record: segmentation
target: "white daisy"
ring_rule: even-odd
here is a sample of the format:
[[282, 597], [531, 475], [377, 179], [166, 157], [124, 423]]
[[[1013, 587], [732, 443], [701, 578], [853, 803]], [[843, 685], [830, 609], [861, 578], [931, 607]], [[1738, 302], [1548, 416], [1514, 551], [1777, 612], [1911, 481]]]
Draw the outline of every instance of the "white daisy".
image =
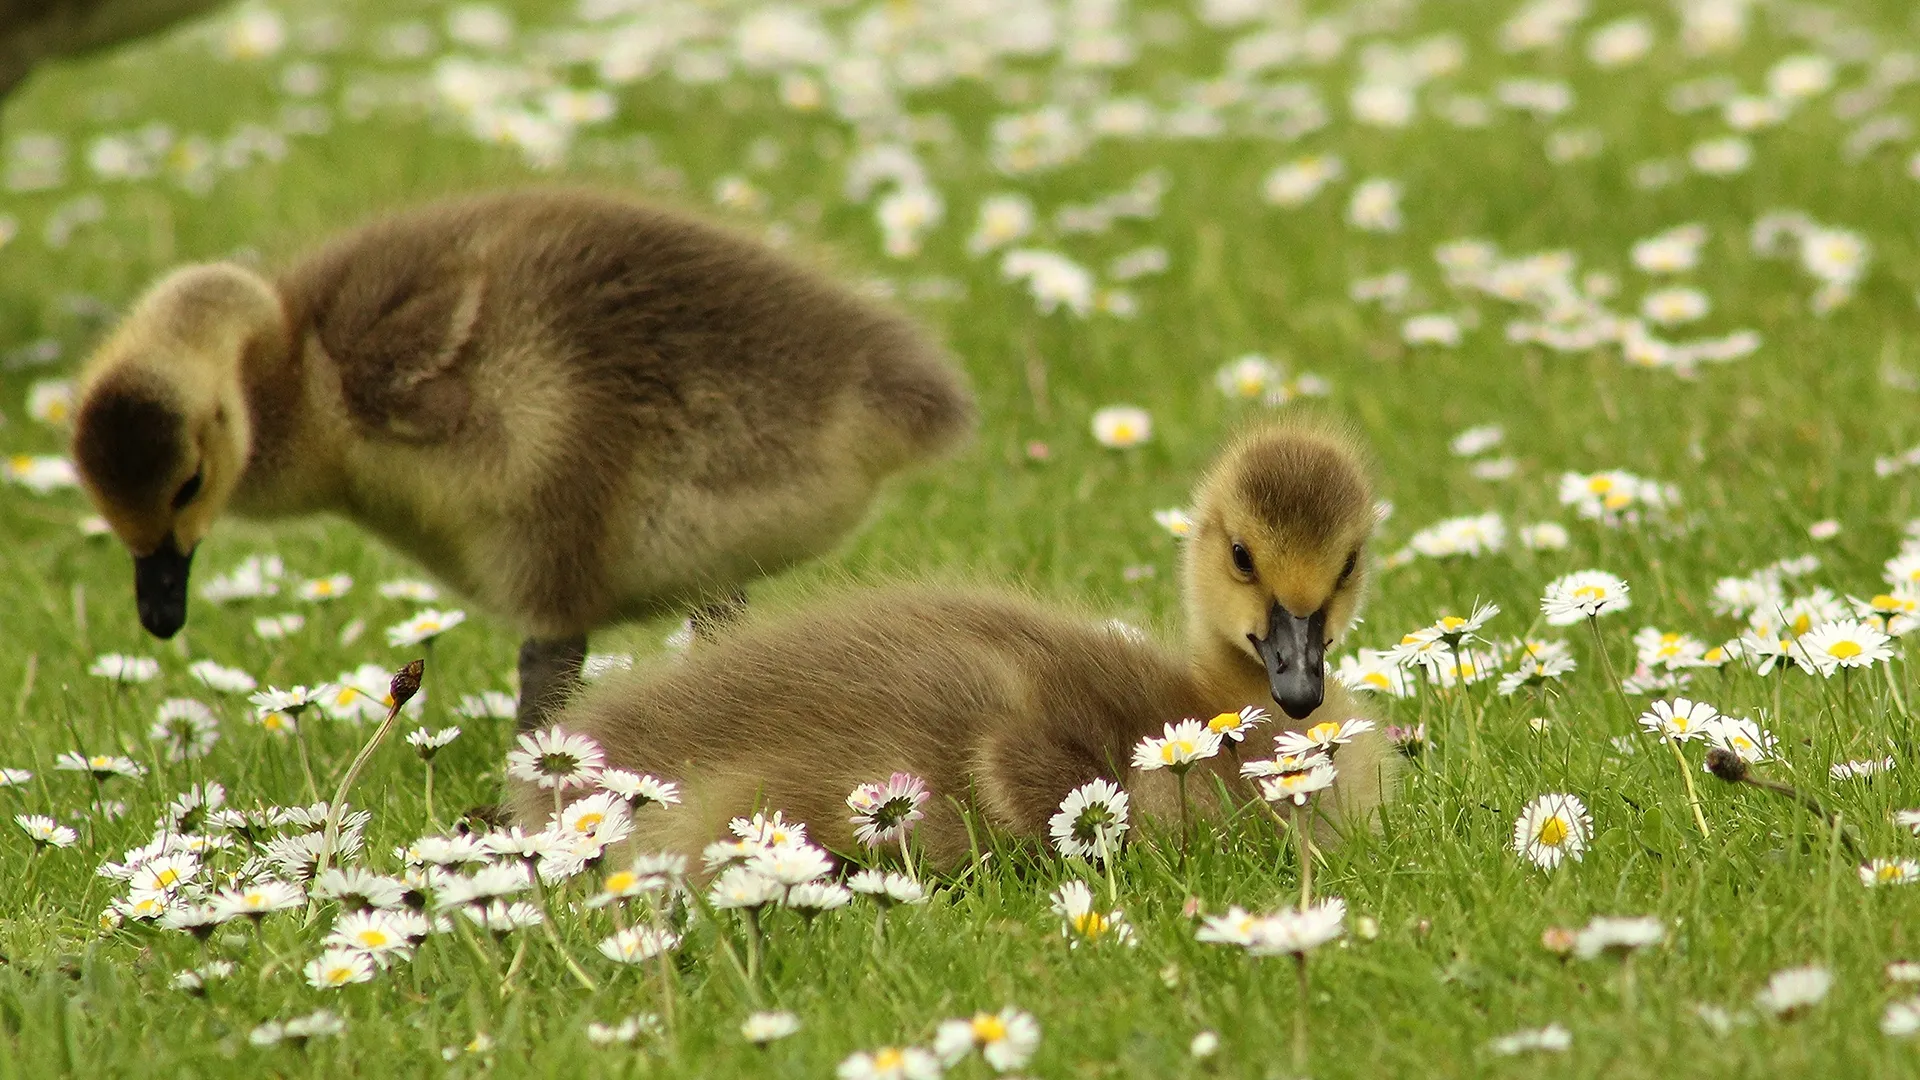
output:
[[1032, 1058], [1041, 1037], [1040, 1025], [1031, 1015], [1009, 1005], [996, 1013], [980, 1012], [967, 1019], [950, 1019], [937, 1026], [932, 1052], [950, 1068], [977, 1048], [993, 1070], [1002, 1073], [1021, 1068]]
[[1755, 994], [1755, 1005], [1769, 1015], [1783, 1019], [1790, 1018], [1822, 1002], [1828, 994], [1833, 981], [1831, 972], [1823, 967], [1808, 966], [1778, 971], [1771, 976], [1766, 986]]
[[412, 617], [387, 629], [386, 637], [390, 647], [399, 648], [427, 643], [462, 623], [466, 619], [465, 611], [453, 610], [444, 612], [433, 609], [426, 609]]
[[1084, 882], [1072, 879], [1050, 894], [1052, 911], [1063, 920], [1062, 933], [1076, 946], [1083, 942], [1090, 943], [1109, 940], [1130, 944], [1136, 944], [1132, 930], [1119, 909], [1103, 914], [1094, 910], [1092, 892]]
[[1132, 763], [1135, 768], [1147, 771], [1169, 768], [1181, 773], [1199, 761], [1217, 755], [1222, 743], [1222, 737], [1198, 719], [1186, 719], [1179, 722], [1164, 725], [1163, 737], [1146, 736], [1135, 746]]
[[1050, 834], [1057, 849], [1065, 856], [1104, 860], [1117, 850], [1122, 837], [1128, 829], [1128, 796], [1116, 783], [1103, 779], [1097, 779], [1072, 790], [1063, 800], [1059, 810], [1050, 820]]
[[1633, 917], [1614, 917], [1600, 916], [1591, 920], [1588, 925], [1576, 934], [1573, 951], [1581, 959], [1591, 959], [1609, 952], [1623, 954], [1658, 944], [1665, 940], [1665, 928], [1660, 919], [1651, 916]]
[[556, 725], [540, 730], [519, 735], [515, 749], [508, 754], [507, 772], [512, 777], [534, 783], [543, 788], [591, 787], [604, 765], [604, 756], [599, 746], [590, 738], [582, 734], [568, 732]]
[[742, 1037], [752, 1043], [763, 1046], [796, 1033], [801, 1027], [799, 1019], [790, 1012], [779, 1011], [775, 1012], [757, 1012], [750, 1014], [742, 1024], [740, 1029]]
[[1149, 441], [1152, 434], [1151, 415], [1145, 410], [1134, 406], [1116, 405], [1100, 409], [1093, 416], [1092, 429], [1095, 439], [1103, 446], [1116, 449], [1130, 448]]
[[1516, 822], [1512, 847], [1519, 854], [1541, 868], [1552, 871], [1565, 859], [1581, 861], [1591, 834], [1592, 821], [1582, 801], [1571, 794], [1553, 793], [1540, 796], [1527, 805]]
[[1894, 859], [1876, 858], [1859, 867], [1858, 872], [1861, 883], [1868, 887], [1910, 884], [1920, 879], [1920, 862], [1910, 859]]
[[1572, 573], [1556, 579], [1547, 585], [1541, 604], [1541, 609], [1549, 625], [1564, 626], [1631, 607], [1629, 588], [1624, 580], [1603, 571], [1590, 570]]
[[1704, 702], [1695, 702], [1685, 698], [1676, 698], [1669, 701], [1663, 700], [1654, 702], [1649, 711], [1641, 715], [1638, 722], [1647, 731], [1678, 742], [1710, 737], [1709, 727], [1718, 714], [1713, 706]]
[[1843, 620], [1814, 626], [1794, 639], [1794, 647], [1812, 669], [1827, 677], [1843, 669], [1866, 667], [1891, 660], [1893, 654], [1888, 635], [1870, 624], [1857, 620]]

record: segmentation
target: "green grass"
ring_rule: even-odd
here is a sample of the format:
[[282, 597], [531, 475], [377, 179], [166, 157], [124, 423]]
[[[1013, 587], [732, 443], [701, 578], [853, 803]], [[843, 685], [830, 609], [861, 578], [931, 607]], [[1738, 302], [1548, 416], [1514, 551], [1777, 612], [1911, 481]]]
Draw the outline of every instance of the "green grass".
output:
[[[990, 118], [1014, 108], [977, 81], [909, 97], [913, 112], [946, 117], [953, 136], [920, 147], [949, 215], [914, 261], [886, 259], [870, 211], [840, 195], [854, 132], [831, 115], [788, 113], [765, 76], [687, 87], [664, 75], [618, 89], [619, 119], [583, 133], [562, 175], [701, 206], [721, 175], [744, 174], [772, 200], [766, 215], [853, 276], [958, 283], [961, 299], [905, 302], [965, 360], [986, 420], [971, 450], [896, 487], [839, 557], [755, 588], [756, 602], [780, 604], [860, 581], [922, 575], [1007, 581], [1176, 634], [1175, 547], [1150, 512], [1177, 504], [1222, 437], [1265, 407], [1228, 402], [1212, 385], [1217, 366], [1250, 350], [1320, 374], [1376, 452], [1381, 493], [1396, 505], [1377, 553], [1444, 516], [1499, 510], [1510, 523], [1563, 520], [1572, 547], [1384, 569], [1351, 646], [1383, 647], [1443, 612], [1495, 600], [1501, 637], [1529, 628], [1546, 580], [1597, 565], [1633, 583], [1634, 608], [1601, 624], [1617, 665], [1642, 624], [1724, 640], [1740, 628], [1707, 606], [1715, 578], [1815, 550], [1824, 564], [1804, 585], [1869, 596], [1916, 508], [1909, 477], [1876, 478], [1871, 461], [1920, 442], [1915, 396], [1882, 383], [1881, 367], [1916, 368], [1914, 193], [1902, 148], [1843, 161], [1844, 122], [1819, 98], [1755, 142], [1750, 172], [1640, 191], [1631, 168], [1723, 130], [1712, 112], [1680, 117], [1662, 104], [1673, 82], [1724, 71], [1753, 91], [1774, 59], [1806, 48], [1779, 15], [1760, 15], [1741, 49], [1703, 60], [1680, 51], [1666, 5], [1649, 6], [1662, 42], [1626, 74], [1598, 74], [1575, 49], [1513, 57], [1494, 44], [1506, 5], [1434, 3], [1377, 36], [1401, 42], [1455, 30], [1470, 60], [1421, 99], [1523, 73], [1569, 80], [1578, 104], [1552, 123], [1498, 110], [1489, 128], [1459, 131], [1428, 114], [1401, 132], [1356, 127], [1344, 106], [1361, 50], [1263, 77], [1318, 86], [1335, 120], [1292, 146], [1239, 131], [1218, 139], [1106, 141], [1060, 171], [1010, 180], [993, 173], [982, 147]], [[345, 601], [196, 604], [189, 632], [161, 646], [135, 623], [126, 554], [77, 530], [82, 496], [0, 491], [0, 764], [37, 773], [0, 796], [5, 813], [84, 814], [93, 792], [51, 759], [75, 746], [133, 754], [154, 771], [108, 787], [130, 810], [118, 821], [81, 822], [78, 846], [36, 856], [17, 830], [0, 836], [0, 1075], [390, 1074], [823, 1076], [853, 1050], [927, 1039], [940, 1019], [1015, 1002], [1046, 1030], [1032, 1075], [1048, 1077], [1284, 1076], [1294, 1004], [1292, 965], [1198, 944], [1182, 906], [1277, 908], [1297, 891], [1286, 839], [1256, 815], [1213, 833], [1184, 871], [1152, 840], [1118, 860], [1118, 892], [1140, 947], [1067, 949], [1046, 894], [1082, 869], [1014, 850], [889, 921], [882, 947], [859, 910], [802, 925], [776, 915], [756, 1002], [700, 924], [682, 951], [673, 1036], [609, 1050], [588, 1045], [583, 1026], [661, 1008], [646, 972], [615, 968], [591, 947], [610, 930], [600, 913], [561, 916], [567, 944], [603, 987], [585, 995], [536, 933], [510, 986], [451, 935], [367, 985], [317, 992], [298, 974], [325, 929], [288, 914], [214, 941], [97, 926], [118, 886], [93, 870], [148, 838], [157, 809], [193, 780], [219, 780], [236, 803], [305, 801], [292, 747], [245, 722], [245, 703], [220, 701], [224, 737], [208, 759], [182, 766], [157, 757], [144, 732], [161, 698], [205, 695], [184, 669], [207, 656], [282, 686], [403, 659], [380, 636], [413, 608], [376, 597], [375, 582], [415, 570], [341, 523], [228, 524], [197, 558], [203, 577], [256, 551], [280, 554], [296, 577], [346, 571], [360, 584]], [[1377, 703], [1390, 723], [1429, 722], [1435, 737], [1376, 835], [1330, 851], [1315, 883], [1380, 928], [1314, 954], [1312, 1020], [1315, 1076], [1915, 1075], [1914, 1046], [1879, 1034], [1887, 961], [1920, 956], [1920, 888], [1864, 889], [1828, 830], [1789, 803], [1699, 777], [1713, 840], [1696, 835], [1672, 758], [1644, 734], [1623, 757], [1608, 739], [1636, 732], [1584, 632], [1566, 634], [1582, 667], [1553, 697], [1462, 695]], [[63, 349], [57, 367], [0, 371], [0, 449], [55, 453], [63, 436], [25, 416], [26, 386], [67, 370], [101, 331], [76, 295], [115, 309], [173, 262], [254, 250], [271, 261], [379, 209], [440, 193], [550, 178], [417, 106], [390, 101], [370, 118], [291, 140], [285, 160], [227, 173], [199, 196], [164, 180], [101, 183], [75, 158], [58, 190], [0, 195], [22, 234], [0, 252], [0, 352], [49, 338]], [[1689, 380], [1623, 366], [1614, 350], [1566, 357], [1505, 342], [1506, 305], [1448, 293], [1430, 254], [1446, 239], [1485, 235], [1511, 254], [1561, 248], [1621, 280], [1626, 311], [1646, 283], [1627, 260], [1633, 240], [1691, 220], [1711, 230], [1695, 283], [1715, 301], [1703, 332], [1758, 329], [1762, 351]], [[1767, 714], [1793, 778], [1856, 826], [1866, 856], [1915, 854], [1890, 811], [1920, 803], [1912, 736], [1877, 670], [1850, 686], [1732, 671], [1700, 674], [1691, 692], [1734, 714]], [[215, 136], [279, 114], [278, 73], [301, 49], [264, 62], [227, 62], [192, 32], [41, 74], [0, 113], [0, 135], [55, 131], [73, 144], [154, 121]], [[1172, 181], [1161, 215], [1096, 236], [1038, 237], [1092, 267], [1145, 243], [1165, 246], [1171, 271], [1136, 283], [1138, 318], [1046, 316], [963, 247], [981, 196], [1024, 189], [1043, 210], [1123, 189], [1150, 167]], [[1824, 319], [1807, 313], [1808, 277], [1747, 249], [1754, 217], [1786, 206], [1868, 237], [1874, 263], [1853, 301]], [[1601, 530], [1555, 504], [1558, 474], [1612, 467], [1676, 483], [1685, 497], [1674, 529]], [[1161, 7], [1126, 24], [1177, 30], [1110, 81], [1166, 105], [1218, 69], [1229, 35]], [[478, 617], [435, 648], [426, 722], [445, 724], [459, 695], [506, 687], [517, 641]], [[396, 742], [375, 759], [353, 800], [372, 812], [367, 862], [392, 871], [392, 849], [427, 830], [418, 763]], [[1346, 298], [1351, 278], [1409, 270], [1427, 311], [1475, 306], [1482, 322], [1457, 350], [1405, 348], [1394, 316]], [[1631, 1008], [1610, 964], [1556, 958], [1540, 932], [1606, 914], [1657, 914], [1670, 939], [1637, 959]], [[1549, 790], [1581, 795], [1597, 832], [1585, 860], [1546, 875], [1507, 850], [1520, 807]], [[441, 23], [441, 4], [342, 4], [345, 45], [315, 59], [342, 85], [423, 72], [430, 61], [379, 59], [375, 31], [402, 17]], [[1804, 1018], [1711, 1031], [1693, 1016], [1697, 1001], [1743, 1010], [1772, 971], [1806, 963], [1833, 969], [1833, 994]], [[510, 725], [460, 721], [467, 733], [439, 759], [437, 803], [443, 811], [494, 799]], [[1343, 155], [1348, 178], [1300, 210], [1266, 206], [1259, 181], [1277, 163], [1317, 150]], [[1341, 217], [1350, 182], [1375, 174], [1405, 182], [1407, 226], [1393, 236], [1352, 232]], [[325, 1006], [346, 1017], [346, 1035], [299, 1050], [248, 1046], [255, 1025]], [[1465, 426], [1503, 422], [1515, 477], [1481, 482], [1445, 446]], [[1090, 412], [1117, 401], [1152, 409], [1154, 441], [1122, 455], [1088, 437]], [[1490, 1056], [1493, 1036], [1558, 1021], [1574, 1033], [1566, 1060]], [[739, 1040], [736, 1024], [759, 1003], [794, 1010], [806, 1027], [763, 1054]], [[311, 743], [323, 790], [345, 769], [365, 732], [314, 722]], [[111, 687], [86, 670], [105, 651], [156, 656], [163, 676], [145, 686]], [[41, 239], [48, 216], [92, 191], [107, 211], [58, 249]], [[1598, 158], [1555, 166], [1541, 150], [1548, 131], [1578, 126], [1604, 133]], [[217, 954], [238, 968], [204, 1000], [168, 988], [171, 975]], [[1871, 783], [1828, 781], [1831, 762], [1893, 753], [1900, 767]], [[595, 648], [657, 655], [668, 625], [604, 633]], [[281, 644], [256, 640], [252, 617], [296, 609], [309, 627]], [[1893, 47], [1909, 29], [1900, 3], [1853, 12]], [[1047, 93], [1053, 60], [1014, 64], [1032, 96]], [[522, 6], [523, 41], [571, 9]], [[1197, 1063], [1186, 1046], [1201, 1029], [1220, 1033], [1219, 1055]], [[1910, 702], [1918, 690], [1905, 652], [1891, 670]], [[747, 162], [756, 138], [781, 151], [769, 168]], [[494, 1050], [442, 1062], [481, 1031]], [[1804, 530], [1827, 517], [1844, 530], [1822, 545]], [[1602, 1], [1588, 28], [1632, 8]], [[343, 648], [338, 633], [359, 618], [368, 632]], [[1879, 111], [1912, 109], [1910, 88]]]

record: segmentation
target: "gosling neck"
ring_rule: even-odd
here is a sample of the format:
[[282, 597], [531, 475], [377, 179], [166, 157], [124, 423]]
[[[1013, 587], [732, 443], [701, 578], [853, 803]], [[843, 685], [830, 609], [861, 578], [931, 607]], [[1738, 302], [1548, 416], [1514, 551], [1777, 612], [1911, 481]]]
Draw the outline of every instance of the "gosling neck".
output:
[[314, 511], [325, 507], [329, 491], [336, 487], [337, 457], [321, 434], [326, 428], [312, 382], [312, 370], [297, 346], [299, 332], [285, 316], [276, 324], [261, 326], [242, 346], [240, 375], [250, 422], [251, 437], [246, 464], [231, 506], [242, 515], [269, 517]]
[[1231, 712], [1250, 705], [1271, 710], [1273, 704], [1270, 683], [1265, 668], [1258, 660], [1217, 637], [1207, 636], [1193, 641], [1190, 671], [1200, 695], [1216, 712]]

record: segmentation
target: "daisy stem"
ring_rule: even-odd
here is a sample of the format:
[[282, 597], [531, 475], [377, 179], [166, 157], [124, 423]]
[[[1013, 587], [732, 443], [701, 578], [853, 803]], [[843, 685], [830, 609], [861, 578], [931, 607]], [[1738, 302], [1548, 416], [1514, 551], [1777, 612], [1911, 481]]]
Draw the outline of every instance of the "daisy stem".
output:
[[1302, 951], [1294, 954], [1296, 970], [1297, 1004], [1294, 1017], [1292, 1056], [1293, 1071], [1295, 1076], [1303, 1080], [1308, 1076], [1308, 1028], [1309, 982], [1306, 952]]
[[351, 789], [365, 765], [394, 727], [398, 717], [402, 703], [396, 702], [385, 719], [356, 756], [336, 790], [328, 809], [323, 840], [316, 864], [315, 873], [316, 877], [327, 869], [339, 839], [339, 822]]
[[1663, 739], [1669, 747], [1681, 771], [1689, 803], [1694, 819], [1704, 838], [1711, 839], [1711, 832], [1705, 820], [1691, 771], [1677, 743], [1670, 735]]
[[[756, 984], [750, 979], [718, 917], [715, 910], [705, 897], [695, 890], [690, 895], [704, 917], [716, 926], [715, 940], [728, 960], [729, 964], [741, 981], [749, 1002], [755, 1010], [762, 1007], [762, 1000]], [[884, 918], [884, 907], [880, 910]]]
[[297, 716], [294, 720], [294, 734], [298, 759], [306, 785], [309, 802], [319, 802], [317, 786], [311, 769], [305, 735], [305, 725]]
[[757, 982], [760, 963], [760, 923], [758, 906], [745, 909], [744, 925], [747, 956], [746, 963], [746, 973], [750, 982]]
[[514, 952], [502, 981], [502, 992], [503, 996], [511, 991], [512, 983], [522, 964], [526, 953], [527, 935], [521, 934], [517, 938]]
[[549, 940], [563, 961], [564, 965], [585, 990], [591, 993], [597, 992], [597, 985], [571, 956], [554, 925], [553, 906], [550, 900], [550, 894], [536, 869], [532, 875], [543, 913], [542, 925]]
[[1179, 848], [1182, 868], [1186, 865], [1189, 830], [1189, 811], [1187, 795], [1187, 770], [1183, 767], [1175, 772], [1179, 796], [1181, 815], [1181, 827]]
[[555, 822], [559, 820], [564, 812], [564, 783], [556, 781], [553, 789], [554, 807], [553, 815]]
[[425, 777], [424, 782], [424, 790], [426, 813], [429, 825], [437, 830], [437, 816], [434, 809], [433, 784], [434, 772], [432, 758], [427, 758], [424, 764]]
[[1292, 830], [1294, 834], [1300, 869], [1300, 908], [1303, 913], [1311, 902], [1312, 888], [1312, 846], [1303, 821], [1303, 806], [1296, 802], [1290, 812]]
[[1891, 662], [1882, 666], [1891, 697], [1902, 718], [1911, 722], [1911, 715], [1899, 687], [1898, 681], [1894, 676]]
[[1110, 907], [1117, 907], [1117, 885], [1115, 871], [1113, 863], [1113, 853], [1109, 848], [1104, 838], [1099, 841], [1099, 856], [1104, 870], [1109, 891], [1109, 898], [1108, 903]]
[[[670, 1037], [674, 1029], [674, 997], [669, 950], [663, 949], [657, 954], [661, 1001], [661, 1014], [667, 1031]], [[665, 929], [660, 903], [650, 897], [648, 903], [650, 921], [656, 936], [664, 941]]]
[[484, 970], [491, 972], [498, 969], [498, 960], [484, 950], [473, 934], [470, 925], [471, 921], [462, 916], [453, 920], [458, 935], [474, 953]]
[[1620, 994], [1623, 1014], [1627, 1015], [1630, 1019], [1635, 1010], [1636, 988], [1633, 963], [1634, 954], [1630, 949], [1622, 959], [1620, 978]]
[[[1626, 695], [1624, 687], [1616, 673], [1608, 650], [1597, 624], [1597, 616], [1588, 616], [1588, 623], [1594, 639], [1596, 651], [1599, 653], [1606, 676], [1622, 703], [1630, 727], [1634, 718], [1634, 711]], [[1691, 780], [1688, 786], [1691, 790]]]
[[917, 882], [917, 876], [908, 840], [909, 832], [904, 822], [900, 829], [899, 842], [905, 871], [910, 880]]

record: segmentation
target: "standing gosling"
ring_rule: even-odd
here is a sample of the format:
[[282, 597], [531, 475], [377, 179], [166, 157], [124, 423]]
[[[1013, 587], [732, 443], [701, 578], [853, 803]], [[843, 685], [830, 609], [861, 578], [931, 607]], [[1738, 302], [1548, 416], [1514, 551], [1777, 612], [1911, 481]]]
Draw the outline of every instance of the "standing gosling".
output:
[[[751, 621], [674, 665], [605, 679], [556, 716], [557, 725], [597, 740], [609, 765], [679, 781], [685, 804], [639, 815], [634, 848], [694, 853], [723, 834], [728, 819], [767, 808], [804, 822], [814, 840], [842, 853], [855, 850], [846, 797], [856, 786], [903, 770], [928, 780], [933, 793], [915, 835], [934, 865], [952, 866], [969, 852], [969, 832], [953, 801], [1016, 837], [1041, 838], [1068, 791], [1098, 777], [1119, 782], [1144, 814], [1178, 815], [1176, 785], [1166, 772], [1130, 768], [1135, 743], [1183, 717], [1209, 718], [1273, 700], [1298, 730], [1363, 712], [1342, 685], [1325, 679], [1324, 650], [1350, 624], [1363, 588], [1362, 550], [1377, 520], [1370, 487], [1351, 441], [1323, 427], [1291, 424], [1259, 430], [1232, 444], [1198, 487], [1183, 569], [1189, 644], [1184, 658], [1128, 632], [1005, 593], [906, 586], [849, 592], [787, 617]], [[1361, 826], [1385, 797], [1396, 761], [1376, 731], [1338, 750], [1338, 780], [1324, 808], [1331, 828]], [[1188, 790], [1207, 804], [1216, 778], [1238, 797], [1254, 797], [1236, 763], [1273, 755], [1275, 729], [1255, 727], [1235, 755], [1221, 754], [1203, 764]], [[551, 793], [516, 780], [512, 795], [522, 825], [539, 828], [553, 810]]]
[[590, 629], [700, 604], [709, 615], [738, 606], [740, 584], [826, 551], [859, 522], [884, 477], [954, 446], [972, 427], [972, 397], [946, 358], [907, 323], [763, 248], [707, 225], [605, 193], [527, 190], [427, 205], [343, 234], [272, 280], [231, 262], [184, 267], [154, 285], [84, 367], [72, 447], [85, 488], [134, 559], [138, 617], [149, 632], [166, 639], [183, 626], [191, 555], [223, 510], [265, 519], [332, 511], [372, 531], [479, 605], [522, 630], [520, 724], [529, 726], [573, 688]]

